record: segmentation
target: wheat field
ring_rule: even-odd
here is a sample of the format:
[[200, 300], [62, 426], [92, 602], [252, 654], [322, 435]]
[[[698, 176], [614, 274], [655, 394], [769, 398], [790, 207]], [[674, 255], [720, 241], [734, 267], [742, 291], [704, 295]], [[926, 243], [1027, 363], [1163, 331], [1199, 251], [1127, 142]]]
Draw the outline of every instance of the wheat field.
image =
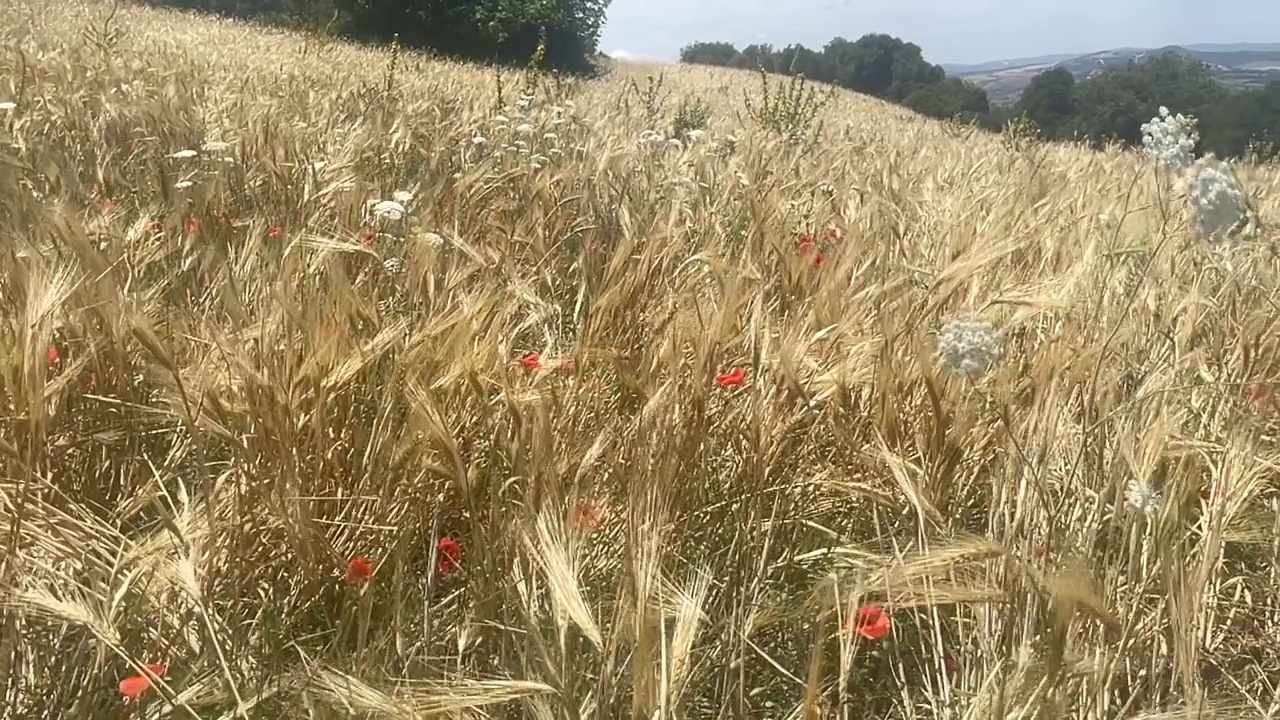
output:
[[[1268, 238], [1218, 252], [1193, 238], [1184, 203], [1139, 154], [1036, 144], [919, 118], [887, 104], [841, 91], [820, 109], [821, 136], [791, 143], [758, 126], [743, 108], [762, 80], [742, 71], [621, 64], [602, 80], [566, 80], [455, 64], [215, 20], [83, 0], [6, 0], [0, 10], [0, 340], [2, 350], [0, 656], [6, 718], [586, 718], [1227, 719], [1280, 717], [1280, 463], [1270, 382], [1280, 379], [1276, 334], [1279, 267]], [[990, 320], [1000, 347], [988, 372], [952, 373], [937, 350], [944, 322], [973, 314]], [[1280, 172], [1241, 168], [1265, 222], [1279, 213]], [[711, 110], [702, 137], [668, 140], [676, 106], [697, 97]]]

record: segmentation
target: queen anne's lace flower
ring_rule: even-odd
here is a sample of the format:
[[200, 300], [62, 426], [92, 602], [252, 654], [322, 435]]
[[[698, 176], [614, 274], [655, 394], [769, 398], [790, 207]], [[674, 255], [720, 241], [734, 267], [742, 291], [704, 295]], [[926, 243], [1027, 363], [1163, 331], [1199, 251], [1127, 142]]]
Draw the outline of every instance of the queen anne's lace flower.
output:
[[1155, 161], [1160, 169], [1179, 174], [1190, 168], [1194, 158], [1194, 148], [1198, 138], [1195, 119], [1181, 114], [1172, 115], [1167, 107], [1161, 106], [1157, 117], [1142, 125], [1144, 154]]
[[1131, 508], [1137, 512], [1147, 515], [1155, 513], [1159, 508], [1162, 502], [1162, 494], [1147, 481], [1143, 480], [1136, 480], [1129, 485], [1127, 493], [1128, 502]]
[[953, 318], [944, 324], [939, 334], [939, 343], [938, 352], [944, 364], [954, 372], [961, 373], [975, 380], [986, 374], [999, 357], [1000, 351], [999, 342], [991, 322], [982, 317]]
[[1196, 233], [1204, 241], [1214, 243], [1232, 238], [1245, 227], [1249, 219], [1246, 193], [1238, 178], [1225, 163], [1216, 161], [1210, 156], [1195, 163], [1195, 171], [1188, 187], [1188, 197], [1191, 204]]
[[393, 200], [384, 200], [374, 204], [372, 209], [373, 214], [380, 219], [386, 220], [392, 222], [396, 222], [403, 219], [406, 213], [405, 207], [400, 203]]

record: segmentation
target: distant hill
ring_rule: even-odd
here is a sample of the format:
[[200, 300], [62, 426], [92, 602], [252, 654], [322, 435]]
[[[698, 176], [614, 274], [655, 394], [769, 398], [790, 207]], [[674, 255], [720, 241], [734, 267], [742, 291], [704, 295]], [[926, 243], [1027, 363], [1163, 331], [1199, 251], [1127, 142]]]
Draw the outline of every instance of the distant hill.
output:
[[1066, 67], [1079, 81], [1112, 68], [1123, 67], [1131, 61], [1141, 62], [1146, 58], [1170, 52], [1194, 58], [1209, 65], [1217, 79], [1233, 89], [1255, 89], [1280, 80], [1280, 43], [1235, 43], [1231, 44], [1207, 44], [1153, 48], [1119, 48], [1082, 55], [1049, 55], [1031, 58], [1005, 60], [971, 65], [943, 65], [947, 72], [971, 81], [985, 89], [992, 103], [1008, 104], [1016, 101], [1034, 76], [1056, 66]]

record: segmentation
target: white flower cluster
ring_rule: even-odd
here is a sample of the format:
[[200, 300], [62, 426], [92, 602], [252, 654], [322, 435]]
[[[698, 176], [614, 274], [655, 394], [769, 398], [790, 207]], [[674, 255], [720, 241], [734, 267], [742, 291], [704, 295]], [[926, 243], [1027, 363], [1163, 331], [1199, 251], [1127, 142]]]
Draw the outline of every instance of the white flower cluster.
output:
[[647, 129], [642, 132], [639, 137], [638, 142], [641, 146], [653, 146], [665, 143], [667, 139], [660, 133], [656, 131]]
[[1196, 128], [1196, 118], [1171, 113], [1167, 107], [1161, 106], [1158, 115], [1142, 125], [1144, 153], [1155, 162], [1160, 169], [1179, 175], [1190, 167], [1194, 158], [1194, 147], [1199, 138]]
[[1245, 191], [1238, 178], [1225, 163], [1207, 157], [1195, 163], [1195, 171], [1188, 185], [1188, 196], [1191, 206], [1196, 234], [1205, 242], [1216, 243], [1233, 238], [1246, 226], [1249, 220], [1249, 209]]
[[492, 124], [485, 135], [477, 131], [469, 141], [463, 143], [462, 154], [468, 162], [477, 162], [491, 156], [490, 147], [501, 155], [526, 161], [534, 170], [545, 168], [565, 152], [560, 145], [561, 127], [571, 120], [576, 109], [573, 102], [566, 100], [562, 105], [541, 105], [533, 94], [520, 95], [517, 102], [492, 118]]
[[1000, 356], [1000, 345], [992, 323], [984, 318], [978, 317], [962, 317], [952, 319], [944, 323], [939, 334], [938, 352], [943, 363], [953, 372], [961, 373], [974, 380], [979, 379], [988, 372]]
[[1163, 498], [1161, 493], [1146, 480], [1134, 480], [1129, 486], [1127, 492], [1128, 505], [1135, 511], [1145, 515], [1151, 515], [1158, 511], [1162, 503]]
[[369, 212], [376, 221], [395, 223], [404, 220], [408, 211], [406, 206], [413, 202], [414, 195], [407, 191], [400, 190], [394, 192], [391, 200], [369, 200], [367, 204]]

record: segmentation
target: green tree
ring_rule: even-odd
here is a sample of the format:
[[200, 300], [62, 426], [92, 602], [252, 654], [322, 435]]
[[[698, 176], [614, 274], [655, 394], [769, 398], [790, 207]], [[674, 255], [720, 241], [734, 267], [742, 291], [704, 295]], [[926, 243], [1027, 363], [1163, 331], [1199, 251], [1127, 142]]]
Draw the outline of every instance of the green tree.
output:
[[872, 33], [852, 42], [837, 36], [825, 46], [823, 52], [832, 68], [832, 79], [837, 85], [869, 95], [900, 101], [920, 86], [941, 82], [946, 74], [940, 67], [925, 62], [920, 47], [889, 35]]
[[1171, 52], [1112, 71], [1076, 83], [1075, 99], [1077, 112], [1068, 129], [1098, 145], [1114, 140], [1134, 147], [1142, 142], [1141, 126], [1155, 116], [1160, 106], [1167, 106], [1173, 111], [1202, 117], [1228, 97], [1229, 93], [1225, 86], [1215, 80], [1206, 65]]
[[736, 47], [732, 44], [727, 42], [697, 42], [680, 49], [680, 62], [690, 64], [700, 64], [718, 66], [731, 66], [740, 54]]
[[950, 77], [940, 82], [929, 84], [920, 84], [902, 100], [903, 105], [921, 114], [941, 119], [960, 119], [966, 121], [978, 120], [990, 112], [989, 102], [985, 90], [956, 77]]
[[775, 61], [775, 54], [772, 44], [753, 44], [746, 46], [734, 61], [732, 66], [737, 68], [754, 70], [761, 69], [771, 73], [778, 72]]
[[1045, 139], [1063, 139], [1064, 131], [1076, 114], [1075, 79], [1071, 72], [1065, 68], [1056, 67], [1034, 76], [1014, 107], [1016, 111], [1035, 123]]
[[774, 65], [778, 72], [790, 75], [803, 75], [808, 79], [825, 82], [830, 82], [832, 78], [825, 56], [821, 53], [797, 44], [787, 46], [776, 54]]
[[1222, 157], [1238, 157], [1246, 155], [1251, 149], [1272, 160], [1280, 149], [1280, 82], [1274, 82], [1262, 89], [1235, 93], [1218, 104], [1208, 109], [1200, 119], [1200, 129], [1203, 150]]

